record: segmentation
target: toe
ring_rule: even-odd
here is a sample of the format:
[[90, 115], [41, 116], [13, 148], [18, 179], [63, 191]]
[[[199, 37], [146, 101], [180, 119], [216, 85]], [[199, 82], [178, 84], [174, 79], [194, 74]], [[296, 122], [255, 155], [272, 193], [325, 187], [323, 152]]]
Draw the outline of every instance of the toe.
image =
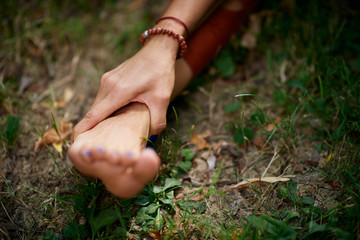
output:
[[95, 160], [107, 160], [109, 154], [108, 153], [105, 149], [105, 148], [101, 146], [97, 146], [95, 147], [89, 148], [90, 156]]
[[137, 161], [138, 160], [132, 152], [120, 153], [116, 151], [109, 155], [109, 162], [116, 165], [120, 165], [124, 167], [129, 167], [134, 165]]
[[88, 149], [84, 148], [86, 149], [82, 149], [79, 154], [80, 158], [84, 161], [89, 163], [94, 161], [94, 157], [92, 151]]
[[150, 181], [155, 177], [160, 166], [160, 159], [156, 152], [151, 148], [145, 148], [141, 153], [139, 159], [139, 163], [134, 166], [132, 172], [135, 176], [139, 178], [144, 182], [146, 182], [146, 183]]

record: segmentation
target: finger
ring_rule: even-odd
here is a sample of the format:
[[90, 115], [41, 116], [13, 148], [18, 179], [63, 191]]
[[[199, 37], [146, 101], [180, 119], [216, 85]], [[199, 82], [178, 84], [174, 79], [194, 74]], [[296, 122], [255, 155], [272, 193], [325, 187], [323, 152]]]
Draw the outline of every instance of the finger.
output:
[[82, 120], [75, 126], [73, 134], [75, 140], [76, 139], [78, 135], [90, 129], [109, 116], [118, 109], [122, 107], [127, 104], [128, 104], [129, 100], [128, 101], [128, 96], [122, 96], [120, 100], [119, 96], [116, 102], [114, 102], [114, 99], [113, 94], [108, 94], [102, 101], [97, 104], [92, 106], [91, 108]]

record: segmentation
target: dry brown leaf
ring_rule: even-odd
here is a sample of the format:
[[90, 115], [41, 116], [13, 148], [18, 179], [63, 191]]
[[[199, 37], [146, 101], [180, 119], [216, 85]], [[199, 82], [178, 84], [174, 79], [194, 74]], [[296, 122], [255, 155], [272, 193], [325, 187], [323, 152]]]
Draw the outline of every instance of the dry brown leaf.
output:
[[236, 228], [238, 229], [234, 230], [232, 234], [230, 235], [231, 239], [235, 240], [239, 239], [240, 235], [243, 234], [243, 229], [241, 228]]
[[204, 188], [202, 192], [194, 196], [189, 200], [194, 201], [202, 201], [200, 200], [204, 199], [205, 195], [208, 193], [208, 189]]
[[257, 41], [257, 37], [260, 32], [261, 28], [261, 16], [257, 14], [251, 14], [249, 20], [249, 27], [248, 29], [243, 35], [240, 42], [243, 47], [249, 49], [253, 49], [256, 45]]
[[256, 145], [256, 147], [261, 149], [264, 145], [265, 143], [265, 142], [262, 138], [258, 138], [254, 140], [253, 143], [255, 147]]
[[153, 231], [148, 233], [150, 237], [156, 240], [161, 240], [162, 239], [160, 231]]
[[193, 133], [190, 140], [191, 143], [197, 146], [198, 150], [200, 150], [205, 149], [210, 147], [209, 143], [202, 137], [195, 132], [193, 132]]
[[212, 134], [213, 136], [213, 131], [209, 130], [207, 130], [199, 134], [198, 135], [199, 138], [206, 138], [211, 136]]
[[272, 123], [268, 124], [265, 128], [266, 130], [271, 131], [275, 129], [276, 125], [274, 124], [275, 122], [277, 124], [281, 123], [282, 119], [280, 115], [277, 119], [276, 118], [274, 122], [274, 123], [273, 123]]
[[55, 108], [53, 109], [63, 108], [70, 102], [74, 95], [74, 91], [70, 88], [66, 88], [64, 91], [63, 98], [58, 100], [51, 105], [48, 103], [40, 103], [40, 106], [48, 109]]
[[251, 186], [251, 184], [263, 182], [270, 183], [282, 182], [286, 182], [290, 180], [290, 178], [284, 177], [266, 177], [262, 178], [253, 178], [245, 180], [222, 191], [224, 192], [230, 190]]
[[51, 144], [61, 142], [64, 140], [65, 140], [71, 135], [72, 131], [72, 127], [73, 127], [72, 123], [67, 123], [63, 121], [58, 124], [57, 125], [58, 130], [59, 132], [59, 136], [57, 133], [55, 129], [53, 128], [52, 128], [45, 132], [42, 138], [39, 138], [35, 145], [34, 150], [35, 151], [36, 151], [40, 148], [39, 147], [44, 145], [45, 144]]

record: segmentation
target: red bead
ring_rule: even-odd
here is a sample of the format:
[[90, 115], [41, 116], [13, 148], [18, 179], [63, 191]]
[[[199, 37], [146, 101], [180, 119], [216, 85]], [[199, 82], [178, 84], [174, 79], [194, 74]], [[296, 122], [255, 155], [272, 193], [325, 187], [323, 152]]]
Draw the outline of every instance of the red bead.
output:
[[178, 40], [179, 44], [180, 43], [184, 41], [184, 38], [183, 37], [179, 35]]
[[174, 39], [178, 39], [180, 35], [177, 33], [176, 32], [173, 36]]

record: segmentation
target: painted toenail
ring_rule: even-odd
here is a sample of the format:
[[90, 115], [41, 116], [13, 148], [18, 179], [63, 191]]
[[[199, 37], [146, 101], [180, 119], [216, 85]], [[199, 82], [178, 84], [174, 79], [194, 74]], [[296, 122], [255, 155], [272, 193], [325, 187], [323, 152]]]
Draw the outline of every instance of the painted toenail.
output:
[[87, 156], [91, 156], [91, 152], [88, 150], [84, 150], [83, 153]]
[[131, 158], [135, 157], [134, 156], [134, 154], [132, 152], [128, 151], [126, 152], [126, 156], [127, 156]]
[[97, 147], [98, 152], [103, 154], [104, 152], [105, 154], [105, 149], [102, 147]]

